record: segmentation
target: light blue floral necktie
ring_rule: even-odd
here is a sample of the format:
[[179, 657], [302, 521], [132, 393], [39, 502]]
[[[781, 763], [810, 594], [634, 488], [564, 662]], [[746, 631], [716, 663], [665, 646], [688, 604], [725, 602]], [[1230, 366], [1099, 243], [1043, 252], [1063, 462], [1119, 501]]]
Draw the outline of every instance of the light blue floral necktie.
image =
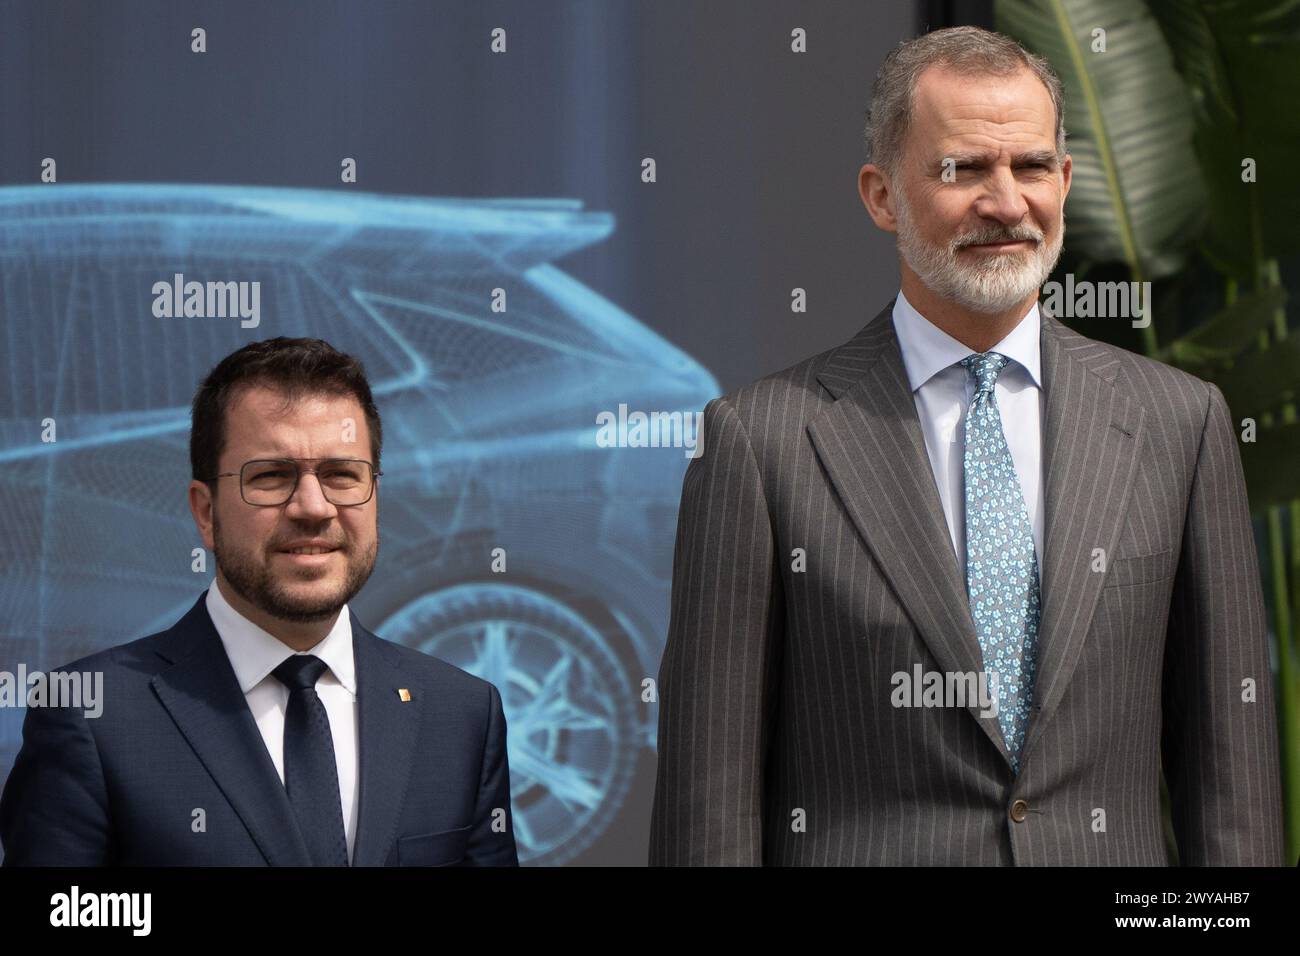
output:
[[1040, 591], [1032, 529], [994, 395], [994, 381], [1010, 359], [998, 352], [987, 352], [968, 356], [960, 362], [975, 376], [976, 388], [965, 419], [964, 482], [968, 598], [981, 647], [985, 672], [997, 673], [998, 718], [1010, 753], [1013, 770], [1019, 774], [1021, 753], [1030, 712], [1037, 661], [1037, 641], [1040, 612]]

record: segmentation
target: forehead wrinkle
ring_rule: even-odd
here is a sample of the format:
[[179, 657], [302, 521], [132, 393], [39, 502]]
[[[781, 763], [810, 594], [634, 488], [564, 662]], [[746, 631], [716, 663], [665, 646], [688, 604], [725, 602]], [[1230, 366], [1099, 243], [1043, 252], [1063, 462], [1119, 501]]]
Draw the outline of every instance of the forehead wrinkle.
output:
[[993, 142], [1005, 137], [1042, 137], [1045, 143], [1055, 146], [1055, 107], [1047, 90], [1039, 83], [1033, 84], [1033, 92], [1029, 93], [1020, 76], [1014, 86], [1000, 85], [981, 78], [960, 76], [942, 71], [931, 77], [928, 71], [918, 81], [914, 126], [934, 130], [934, 139], [952, 149], [959, 146], [951, 141], [954, 136], [986, 136]]
[[1012, 113], [999, 113], [996, 117], [988, 113], [973, 110], [967, 113], [951, 112], [938, 118], [938, 125], [944, 133], [991, 127], [1008, 130], [1014, 133], [1046, 134], [1050, 124], [1050, 114], [1032, 110], [1017, 110]]
[[949, 141], [958, 137], [986, 137], [995, 143], [1007, 138], [1022, 139], [1030, 139], [1041, 138], [1045, 141], [1052, 137], [1037, 123], [1017, 120], [1004, 122], [996, 122], [979, 119], [957, 119], [940, 124], [938, 140]]
[[[255, 431], [245, 446], [256, 450], [242, 454], [240, 461], [268, 458], [353, 458], [369, 460], [368, 425], [359, 407], [348, 407], [353, 404], [341, 396], [339, 402], [327, 398], [317, 401], [310, 399], [292, 403], [287, 408], [275, 397], [258, 396], [265, 400], [241, 403], [230, 419], [232, 423], [239, 417], [253, 424]], [[340, 431], [342, 417], [354, 418], [356, 426], [356, 443], [343, 443]], [[236, 443], [234, 434], [227, 434], [227, 451], [233, 451]], [[291, 418], [304, 418], [300, 423], [290, 422]]]
[[937, 139], [937, 145], [933, 150], [939, 155], [945, 157], [957, 154], [977, 156], [999, 156], [1006, 152], [1027, 152], [1039, 150], [1055, 154], [1055, 141], [1034, 128], [1021, 125], [1016, 128], [1005, 129], [999, 136], [986, 129], [946, 129]]

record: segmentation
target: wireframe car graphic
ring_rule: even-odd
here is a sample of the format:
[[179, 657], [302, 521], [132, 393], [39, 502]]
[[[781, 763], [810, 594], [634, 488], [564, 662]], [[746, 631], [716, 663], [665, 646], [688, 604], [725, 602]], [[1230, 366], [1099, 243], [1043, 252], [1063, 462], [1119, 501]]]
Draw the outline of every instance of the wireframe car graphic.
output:
[[[107, 184], [0, 188], [0, 257], [5, 373], [0, 399], [0, 669], [49, 668], [174, 624], [213, 575], [187, 508], [189, 404], [198, 382], [220, 358], [250, 341], [279, 335], [320, 337], [363, 360], [385, 423], [379, 555], [374, 575], [352, 607], [375, 633], [444, 658], [495, 683], [504, 696], [515, 826], [521, 861], [556, 864], [575, 858], [601, 836], [624, 804], [638, 760], [655, 742], [656, 707], [642, 682], [656, 675], [666, 629], [675, 519], [687, 454], [674, 447], [602, 447], [595, 439], [597, 414], [619, 408], [695, 413], [720, 389], [695, 361], [551, 262], [611, 234], [614, 219], [570, 201], [477, 201], [254, 187]], [[259, 283], [256, 319], [220, 308], [190, 315], [157, 306], [157, 283]], [[0, 709], [0, 774], [7, 775], [20, 739], [22, 709]]]

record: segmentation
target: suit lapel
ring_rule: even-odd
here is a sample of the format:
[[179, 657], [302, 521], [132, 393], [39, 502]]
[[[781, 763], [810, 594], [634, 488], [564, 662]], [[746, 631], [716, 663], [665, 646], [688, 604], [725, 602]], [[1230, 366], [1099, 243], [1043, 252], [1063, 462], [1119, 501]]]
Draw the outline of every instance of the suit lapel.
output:
[[[385, 641], [365, 629], [353, 613], [352, 624], [357, 671], [360, 747], [358, 828], [353, 854], [355, 866], [379, 866], [384, 864], [394, 838], [409, 779], [425, 695], [424, 688], [413, 685], [411, 674], [402, 671], [393, 648]], [[400, 692], [403, 688], [409, 691], [410, 701], [402, 701]]]
[[172, 630], [173, 639], [158, 654], [173, 665], [152, 678], [151, 684], [160, 701], [247, 828], [269, 865], [310, 866], [309, 853], [299, 833], [294, 812], [211, 619], [206, 610], [206, 591]]
[[[959, 563], [953, 550], [893, 323], [892, 300], [872, 322], [833, 354], [817, 378], [837, 401], [807, 426], [813, 445], [851, 521], [892, 586], [941, 669], [948, 672], [978, 672], [984, 665]], [[1076, 665], [1098, 601], [1104, 575], [1090, 571], [1093, 547], [1113, 555], [1125, 514], [1143, 433], [1144, 409], [1113, 387], [1119, 365], [1103, 348], [1066, 328], [1040, 303], [1045, 411], [1043, 454], [1045, 489], [1043, 600], [1034, 711], [1027, 731], [1026, 754], [1058, 704]], [[1008, 763], [1009, 755], [996, 717], [981, 717], [978, 701], [966, 708]]]
[[1094, 615], [1105, 575], [1092, 571], [1093, 548], [1103, 549], [1109, 559], [1114, 553], [1127, 510], [1144, 433], [1145, 409], [1114, 387], [1120, 364], [1106, 349], [1065, 327], [1040, 303], [1043, 318], [1041, 343], [1046, 404], [1043, 446], [1043, 466], [1045, 481], [1045, 551], [1039, 665], [1034, 694], [1035, 706], [1027, 731], [1026, 754], [1060, 701], [1075, 668]]
[[[156, 675], [151, 683], [159, 699], [238, 814], [269, 865], [310, 866], [310, 856], [298, 830], [296, 817], [207, 610], [205, 593], [173, 629], [173, 641], [158, 653], [173, 666]], [[352, 865], [382, 865], [392, 841], [405, 792], [419, 724], [423, 693], [402, 678], [391, 647], [363, 627], [352, 612], [353, 646], [357, 669], [360, 750], [358, 823]], [[411, 691], [411, 702], [402, 702], [398, 692], [402, 687]]]
[[[982, 670], [982, 655], [966, 596], [966, 589], [944, 516], [892, 319], [892, 301], [859, 334], [835, 352], [817, 378], [837, 401], [807, 426], [814, 448], [851, 520], [903, 604], [942, 671], [972, 673]], [[971, 701], [966, 708], [1008, 763], [1009, 757], [996, 717], [981, 718], [979, 701]]]

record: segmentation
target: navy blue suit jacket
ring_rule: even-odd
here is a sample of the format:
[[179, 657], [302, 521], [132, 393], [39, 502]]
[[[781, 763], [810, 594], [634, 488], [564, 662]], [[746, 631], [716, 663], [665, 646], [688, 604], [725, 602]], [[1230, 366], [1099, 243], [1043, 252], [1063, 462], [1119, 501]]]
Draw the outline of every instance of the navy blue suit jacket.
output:
[[[206, 607], [206, 592], [171, 629], [87, 657], [59, 671], [103, 672], [102, 715], [88, 719], [81, 708], [28, 707], [23, 729], [23, 743], [0, 800], [0, 836], [8, 865], [311, 865], [290, 803]], [[505, 719], [496, 687], [443, 661], [376, 637], [351, 616], [358, 691], [359, 801], [353, 865], [518, 865], [511, 815]]]

